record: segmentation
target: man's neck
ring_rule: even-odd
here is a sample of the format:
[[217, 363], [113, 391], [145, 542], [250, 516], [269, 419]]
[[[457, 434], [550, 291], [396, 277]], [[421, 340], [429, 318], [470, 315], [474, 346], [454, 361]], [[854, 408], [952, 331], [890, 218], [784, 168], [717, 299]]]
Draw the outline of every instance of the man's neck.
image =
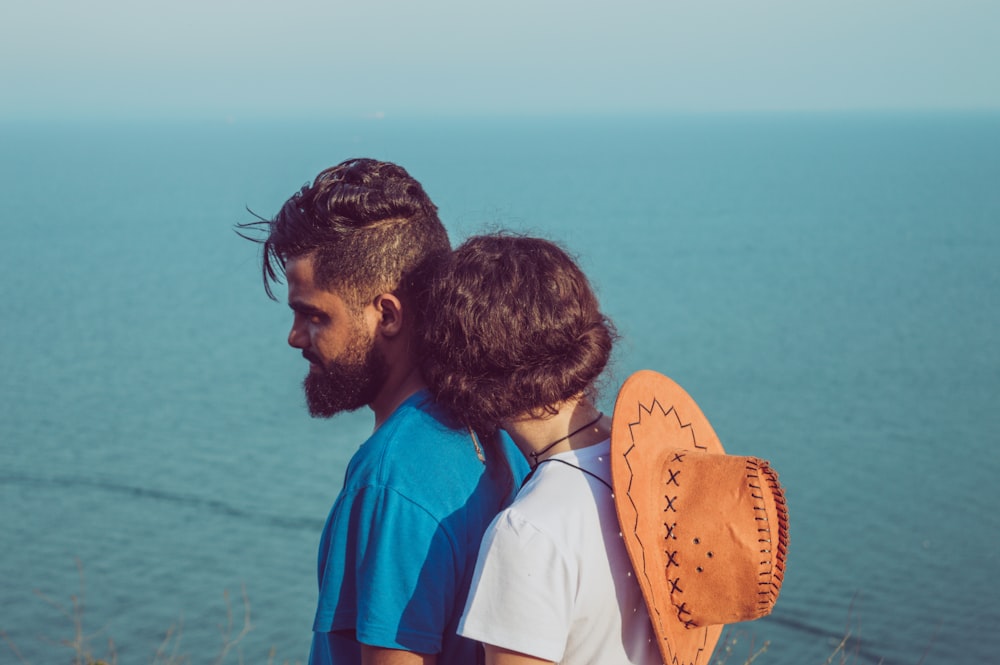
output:
[[378, 429], [385, 420], [405, 401], [414, 394], [426, 386], [417, 368], [410, 366], [404, 372], [391, 373], [382, 389], [373, 402], [369, 405], [375, 415], [375, 422], [374, 429]]

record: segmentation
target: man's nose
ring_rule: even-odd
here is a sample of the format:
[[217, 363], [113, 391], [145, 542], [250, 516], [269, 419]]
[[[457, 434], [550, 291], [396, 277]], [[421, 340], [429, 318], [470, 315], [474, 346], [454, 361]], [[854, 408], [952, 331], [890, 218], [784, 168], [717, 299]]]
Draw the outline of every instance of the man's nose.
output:
[[303, 326], [299, 325], [298, 321], [292, 323], [293, 324], [289, 332], [287, 341], [291, 347], [299, 349], [306, 349], [309, 345], [309, 339]]

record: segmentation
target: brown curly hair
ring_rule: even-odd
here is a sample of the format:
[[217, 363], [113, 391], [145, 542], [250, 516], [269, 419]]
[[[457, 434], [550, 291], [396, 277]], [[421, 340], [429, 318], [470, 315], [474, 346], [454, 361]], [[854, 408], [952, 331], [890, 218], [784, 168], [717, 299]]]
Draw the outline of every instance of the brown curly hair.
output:
[[492, 436], [504, 420], [527, 415], [544, 416], [566, 399], [589, 392], [608, 363], [616, 335], [613, 324], [604, 315], [585, 275], [565, 251], [548, 240], [500, 233], [470, 238], [439, 266], [420, 299], [424, 322], [417, 341], [417, 354], [424, 377], [437, 401], [448, 409], [456, 420], [487, 437]]

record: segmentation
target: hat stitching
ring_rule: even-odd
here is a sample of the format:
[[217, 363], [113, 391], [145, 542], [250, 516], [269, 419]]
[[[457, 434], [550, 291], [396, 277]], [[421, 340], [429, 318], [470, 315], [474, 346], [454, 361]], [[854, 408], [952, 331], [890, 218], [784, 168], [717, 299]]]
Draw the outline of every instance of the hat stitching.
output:
[[[630, 435], [632, 428], [641, 424], [642, 418], [642, 411], [652, 416], [654, 408], [658, 408], [664, 417], [672, 413], [680, 429], [686, 430], [690, 435], [692, 444], [696, 449], [707, 450], [707, 447], [698, 443], [693, 429], [690, 423], [686, 424], [682, 422], [679, 414], [673, 406], [668, 409], [664, 409], [657, 398], [654, 397], [653, 401], [648, 408], [640, 403], [638, 404], [640, 411], [638, 420], [634, 422], [629, 423]], [[634, 442], [634, 435], [631, 437]], [[675, 461], [679, 461], [675, 456]]]
[[691, 612], [686, 608], [686, 603], [682, 603], [679, 605], [674, 605], [677, 610], [677, 616], [678, 620], [683, 624], [685, 628], [689, 629], [694, 626], [693, 620], [689, 619], [685, 619], [683, 615], [691, 616]]
[[[765, 460], [747, 458], [747, 470], [748, 486], [759, 493], [750, 492], [754, 502], [753, 511], [763, 514], [754, 518], [763, 524], [758, 529], [761, 558], [759, 575], [762, 579], [758, 584], [761, 589], [758, 593], [760, 616], [765, 615], [777, 598], [782, 583], [787, 543], [787, 505], [785, 501], [783, 490], [777, 482], [777, 475]], [[761, 484], [754, 484], [753, 480], [761, 483], [761, 475], [771, 491], [778, 520], [778, 541], [775, 545], [770, 521], [767, 517], [767, 510]]]
[[[687, 607], [687, 602], [682, 600], [679, 604], [673, 601], [674, 592], [681, 596], [684, 592], [679, 585], [682, 577], [678, 576], [675, 583], [671, 579], [671, 603], [677, 611], [677, 619], [686, 630], [697, 626], [692, 619], [684, 616], [692, 617], [692, 613]], [[664, 552], [668, 558], [665, 568], [669, 569], [671, 565], [680, 569], [681, 565], [677, 558], [679, 550], [665, 550]], [[681, 470], [668, 467], [667, 471], [670, 476], [669, 480], [665, 481], [665, 485], [673, 484], [679, 488], [680, 484], [677, 479], [680, 474]], [[663, 495], [667, 502], [667, 507], [674, 512], [677, 512], [673, 503], [678, 499], [678, 495], [671, 496]], [[683, 464], [686, 453], [676, 451], [671, 461]], [[674, 529], [670, 529], [669, 535], [676, 541], [676, 535], [672, 534]], [[676, 411], [671, 409], [676, 416]], [[701, 572], [700, 566], [697, 571]]]
[[673, 531], [676, 529], [677, 523], [675, 522], [667, 524], [669, 523], [664, 522], [664, 527], [666, 527], [666, 533], [664, 537], [665, 540], [670, 539], [676, 540], [677, 538]]
[[[646, 560], [646, 547], [638, 533], [638, 508], [632, 497], [632, 483], [636, 476], [628, 455], [635, 449], [635, 438], [634, 427], [642, 424], [643, 413], [652, 416], [656, 407], [664, 417], [672, 414], [679, 429], [685, 430], [689, 433], [692, 446], [696, 449], [708, 451], [707, 446], [698, 443], [691, 423], [684, 424], [675, 408], [665, 409], [656, 397], [648, 408], [639, 402], [639, 417], [637, 421], [629, 423], [629, 433], [632, 444], [623, 455], [629, 472], [629, 482], [626, 494], [635, 511], [635, 521], [633, 525], [633, 533], [640, 545], [643, 564], [641, 573], [648, 579]], [[690, 615], [684, 604], [676, 605], [671, 600], [671, 604], [677, 611], [677, 617], [687, 630], [694, 627], [693, 621], [683, 619], [681, 615], [682, 611]], [[678, 551], [663, 550], [668, 558], [664, 568], [669, 569], [671, 565], [679, 567], [676, 558]], [[667, 578], [671, 585], [671, 593], [676, 592], [683, 595], [683, 590], [680, 586], [681, 577]], [[676, 522], [669, 525], [664, 523], [667, 530], [663, 540], [677, 539], [674, 533]], [[680, 660], [669, 641], [663, 638], [671, 654], [673, 663], [680, 665]], [[675, 451], [671, 462], [683, 463], [687, 453], [683, 451]], [[678, 498], [664, 495], [668, 502], [663, 512], [676, 511], [672, 503]], [[699, 662], [705, 647], [704, 641], [698, 648], [693, 663]], [[658, 608], [654, 607], [657, 623], [663, 624]], [[674, 484], [679, 487], [675, 474], [670, 469], [671, 480], [675, 480]], [[703, 640], [707, 640], [708, 632], [703, 634]], [[664, 484], [670, 484], [669, 480]]]

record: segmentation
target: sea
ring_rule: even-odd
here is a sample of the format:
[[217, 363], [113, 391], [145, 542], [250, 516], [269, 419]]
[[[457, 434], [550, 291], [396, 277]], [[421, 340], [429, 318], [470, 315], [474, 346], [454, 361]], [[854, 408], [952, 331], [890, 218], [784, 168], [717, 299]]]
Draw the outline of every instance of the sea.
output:
[[81, 653], [119, 663], [295, 663], [307, 659], [316, 591], [316, 550], [321, 529], [352, 454], [373, 428], [367, 409], [323, 421], [308, 417], [300, 387], [307, 363], [285, 343], [291, 318], [280, 286], [276, 303], [264, 294], [257, 246], [237, 236], [233, 225], [271, 215], [321, 169], [355, 156], [397, 161], [425, 185], [455, 243], [472, 234], [503, 229], [554, 239], [578, 258], [621, 336], [600, 396], [607, 411], [623, 379], [642, 368], [671, 376], [696, 399], [730, 453], [767, 458], [780, 475], [790, 508], [790, 545], [783, 589], [772, 616], [730, 627], [715, 655], [729, 665], [982, 664], [1000, 659], [1000, 113], [941, 112], [694, 114], [618, 116], [127, 119], [0, 122], [0, 578], [0, 663], [72, 663]]

